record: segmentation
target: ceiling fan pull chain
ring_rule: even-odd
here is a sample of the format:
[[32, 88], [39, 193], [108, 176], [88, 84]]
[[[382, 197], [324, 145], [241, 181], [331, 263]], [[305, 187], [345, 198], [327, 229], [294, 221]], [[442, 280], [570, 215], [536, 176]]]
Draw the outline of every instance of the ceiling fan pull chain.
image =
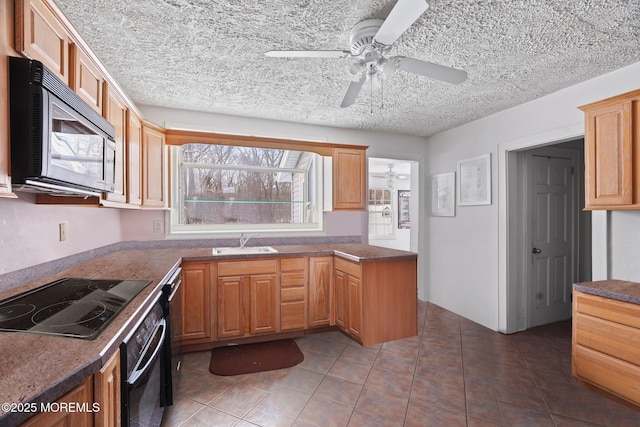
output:
[[370, 80], [369, 78], [370, 84], [370, 114], [373, 114], [373, 76], [370, 76]]

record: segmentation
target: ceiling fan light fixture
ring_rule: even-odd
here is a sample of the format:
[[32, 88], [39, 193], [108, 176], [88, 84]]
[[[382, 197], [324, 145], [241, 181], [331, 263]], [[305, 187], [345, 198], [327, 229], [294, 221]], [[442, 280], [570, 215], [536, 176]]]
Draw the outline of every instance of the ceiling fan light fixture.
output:
[[359, 60], [352, 63], [348, 66], [348, 71], [350, 75], [351, 75], [353, 79], [358, 80], [363, 72], [365, 70], [366, 66], [365, 62], [363, 60]]

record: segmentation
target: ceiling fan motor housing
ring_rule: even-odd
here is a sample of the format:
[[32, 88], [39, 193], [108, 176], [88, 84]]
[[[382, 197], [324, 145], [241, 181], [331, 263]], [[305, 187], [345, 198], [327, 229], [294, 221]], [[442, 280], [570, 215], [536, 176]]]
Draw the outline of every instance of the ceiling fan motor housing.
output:
[[350, 38], [350, 48], [352, 55], [359, 56], [367, 50], [369, 50], [374, 47], [374, 37], [385, 20], [380, 19], [368, 19], [358, 23], [352, 28]]

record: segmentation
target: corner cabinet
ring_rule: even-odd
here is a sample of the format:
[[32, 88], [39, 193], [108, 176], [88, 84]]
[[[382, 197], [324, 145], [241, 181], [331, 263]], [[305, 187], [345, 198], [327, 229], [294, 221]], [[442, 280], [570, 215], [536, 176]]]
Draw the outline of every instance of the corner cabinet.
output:
[[177, 343], [179, 347], [186, 344], [194, 344], [207, 343], [212, 340], [212, 331], [211, 326], [213, 317], [211, 312], [212, 300], [212, 284], [215, 278], [215, 263], [205, 262], [183, 262], [182, 267], [182, 282], [177, 295], [173, 298], [178, 298], [182, 315], [181, 319], [172, 319], [173, 338]]
[[333, 210], [365, 210], [367, 202], [366, 159], [366, 147], [361, 148], [345, 148], [335, 147], [332, 154], [333, 172]]
[[631, 92], [580, 107], [585, 114], [585, 173], [586, 209], [622, 210], [627, 209], [640, 209], [640, 90]]

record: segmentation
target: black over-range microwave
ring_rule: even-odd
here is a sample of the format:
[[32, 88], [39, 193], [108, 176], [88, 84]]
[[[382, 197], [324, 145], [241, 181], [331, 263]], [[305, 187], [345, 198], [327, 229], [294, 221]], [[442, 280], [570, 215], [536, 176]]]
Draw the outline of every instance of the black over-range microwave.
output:
[[13, 189], [18, 191], [47, 192], [63, 195], [97, 195], [101, 192], [112, 192], [114, 188], [115, 172], [115, 127], [94, 110], [40, 62], [18, 57], [10, 57], [10, 95], [11, 172]]

